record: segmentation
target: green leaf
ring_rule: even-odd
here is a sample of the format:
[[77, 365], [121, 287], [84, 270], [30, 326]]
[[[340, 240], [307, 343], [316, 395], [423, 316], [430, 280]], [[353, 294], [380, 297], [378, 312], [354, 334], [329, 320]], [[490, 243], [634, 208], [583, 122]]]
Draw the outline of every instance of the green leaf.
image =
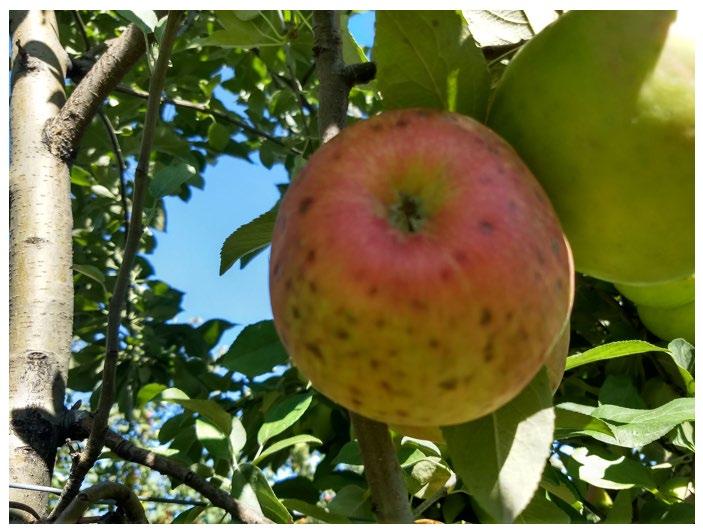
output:
[[231, 462], [231, 453], [229, 448], [227, 436], [208, 422], [199, 419], [195, 421], [196, 434], [197, 438], [206, 449], [215, 462], [221, 459]]
[[72, 165], [70, 175], [71, 183], [79, 186], [86, 187], [90, 186], [95, 182], [91, 174], [91, 173], [77, 165]]
[[419, 461], [414, 464], [407, 479], [408, 485], [408, 491], [416, 497], [422, 499], [427, 499], [434, 496], [446, 486], [451, 481], [455, 481], [455, 474], [443, 463], [439, 457], [428, 457]]
[[335, 457], [332, 461], [332, 467], [341, 464], [359, 466], [363, 464], [360, 447], [356, 440], [351, 440], [343, 445]]
[[147, 403], [153, 399], [167, 388], [165, 385], [157, 383], [151, 383], [141, 387], [137, 394], [136, 407], [143, 407]]
[[281, 433], [291, 426], [306, 412], [312, 401], [313, 393], [304, 393], [291, 396], [280, 402], [267, 411], [264, 417], [264, 422], [260, 428], [257, 435], [257, 441], [261, 447], [271, 438]]
[[290, 510], [293, 510], [301, 513], [304, 515], [326, 523], [341, 524], [350, 524], [353, 522], [342, 515], [330, 513], [329, 511], [320, 507], [298, 499], [281, 499], [281, 503]]
[[256, 17], [244, 20], [231, 11], [216, 11], [217, 18], [224, 28], [224, 30], [213, 31], [208, 38], [196, 40], [196, 45], [209, 45], [227, 48], [251, 48], [255, 47], [280, 46], [286, 41], [275, 33], [262, 17]]
[[169, 195], [176, 194], [180, 191], [181, 185], [191, 180], [196, 176], [197, 172], [193, 166], [179, 161], [178, 163], [164, 167], [156, 171], [153, 178], [149, 184], [149, 190], [153, 197], [157, 199]]
[[234, 458], [238, 457], [237, 456], [244, 447], [246, 443], [247, 437], [246, 430], [238, 417], [234, 416], [232, 418], [231, 432], [229, 437], [230, 447]]
[[524, 390], [515, 398], [497, 411], [480, 419], [460, 425], [441, 428], [456, 470], [463, 481], [465, 487], [483, 509], [500, 522], [511, 522], [529, 503], [538, 487], [549, 454], [554, 432], [554, 412], [551, 406], [551, 391], [544, 367]]
[[383, 96], [383, 105], [385, 109], [412, 107], [425, 107], [462, 113], [481, 120], [485, 117], [489, 88], [489, 75], [485, 59], [469, 33], [464, 18], [456, 11], [378, 11], [376, 15], [375, 38], [373, 52], [373, 58], [378, 67], [377, 81]]
[[236, 472], [232, 483], [232, 495], [250, 506], [254, 509], [260, 512], [275, 523], [289, 524], [293, 522], [292, 517], [284, 505], [275, 495], [260, 469], [254, 465], [247, 463], [240, 465], [238, 472]]
[[256, 218], [248, 223], [236, 229], [224, 242], [221, 250], [219, 275], [224, 274], [237, 260], [270, 244], [277, 213], [278, 209], [278, 203], [272, 209]]
[[173, 398], [166, 395], [166, 390], [162, 394], [162, 400], [178, 404], [184, 408], [194, 412], [198, 413], [203, 417], [207, 419], [221, 432], [227, 436], [231, 435], [232, 423], [231, 416], [216, 402], [212, 400]]
[[227, 127], [215, 121], [208, 127], [207, 136], [209, 145], [216, 151], [223, 151], [229, 142], [230, 138], [230, 129]]
[[344, 516], [351, 518], [358, 518], [371, 520], [373, 516], [371, 510], [370, 492], [367, 490], [355, 485], [347, 485], [337, 491], [335, 496], [329, 504], [328, 508], [331, 513]]
[[679, 398], [652, 410], [629, 409], [617, 406], [607, 405], [600, 406], [593, 411], [593, 416], [608, 422], [619, 446], [634, 448], [638, 448], [650, 443], [664, 436], [678, 425], [695, 419], [695, 398]]
[[543, 489], [538, 489], [536, 493], [528, 505], [522, 513], [516, 517], [516, 523], [533, 524], [545, 523], [554, 524], [567, 524], [571, 521], [569, 515], [560, 508], [553, 502], [548, 499]]
[[628, 524], [632, 523], [632, 495], [629, 489], [619, 491], [604, 521], [605, 524]]
[[172, 520], [171, 524], [189, 524], [194, 523], [197, 518], [206, 508], [205, 506], [196, 506], [185, 510], [180, 513]]
[[606, 422], [593, 417], [590, 413], [577, 410], [569, 409], [560, 404], [555, 407], [555, 439], [564, 439], [576, 436], [585, 435], [601, 439], [598, 434], [610, 437], [614, 443], [615, 439], [612, 431]]
[[322, 444], [321, 440], [311, 435], [305, 434], [301, 434], [275, 442], [261, 452], [261, 454], [253, 460], [253, 464], [258, 464], [267, 457], [286, 448], [302, 443], [315, 444]]
[[579, 354], [570, 355], [567, 359], [565, 370], [569, 370], [584, 365], [594, 362], [622, 357], [641, 353], [657, 351], [670, 353], [667, 349], [656, 346], [644, 341], [636, 340], [631, 340], [627, 341], [622, 341], [601, 345]]
[[92, 265], [82, 264], [74, 264], [73, 269], [77, 272], [95, 281], [106, 291], [105, 282], [105, 277], [101, 270], [96, 267]]
[[158, 22], [158, 18], [153, 10], [139, 10], [135, 11], [117, 10], [116, 12], [121, 16], [141, 29], [146, 34], [152, 33]]
[[237, 371], [250, 378], [269, 372], [277, 365], [285, 364], [288, 360], [288, 356], [276, 332], [272, 320], [266, 320], [245, 327], [224, 355], [218, 359], [217, 363], [233, 371]]
[[637, 486], [650, 490], [656, 489], [656, 485], [649, 469], [640, 463], [624, 456], [618, 457], [608, 453], [604, 450], [597, 450], [597, 453], [590, 452], [588, 448], [578, 446], [570, 456], [581, 465], [579, 469], [579, 478], [589, 484], [606, 489], [616, 490], [627, 489]]
[[352, 64], [369, 61], [365, 53], [361, 46], [357, 42], [349, 30], [348, 23], [350, 17], [347, 13], [342, 11], [340, 14], [340, 25], [342, 40], [342, 51], [345, 64]]

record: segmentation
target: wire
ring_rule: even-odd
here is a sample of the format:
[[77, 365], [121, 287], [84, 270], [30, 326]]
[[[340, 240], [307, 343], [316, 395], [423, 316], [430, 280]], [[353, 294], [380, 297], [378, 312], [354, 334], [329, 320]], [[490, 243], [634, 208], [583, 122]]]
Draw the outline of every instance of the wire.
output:
[[[139, 500], [144, 502], [161, 503], [166, 503], [182, 505], [203, 506], [207, 506], [208, 503], [196, 500], [175, 498], [149, 497], [140, 497]], [[9, 483], [9, 487], [11, 488], [36, 491], [49, 493], [59, 495], [62, 493], [62, 489], [38, 485], [19, 483]], [[104, 500], [97, 503], [114, 504], [114, 500]]]

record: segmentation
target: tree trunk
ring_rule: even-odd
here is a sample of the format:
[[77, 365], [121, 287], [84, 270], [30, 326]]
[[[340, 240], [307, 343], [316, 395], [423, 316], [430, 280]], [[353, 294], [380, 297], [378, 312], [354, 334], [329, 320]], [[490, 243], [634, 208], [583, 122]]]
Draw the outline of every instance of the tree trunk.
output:
[[[12, 81], [10, 107], [10, 220], [9, 343], [10, 353], [9, 394], [10, 400], [9, 481], [50, 486], [57, 446], [57, 421], [62, 413], [72, 334], [73, 299], [70, 181], [68, 165], [50, 153], [43, 142], [42, 131], [47, 121], [56, 115], [65, 101], [63, 85], [67, 66], [67, 57], [58, 39], [58, 28], [53, 11], [11, 11], [12, 51]], [[43, 516], [47, 509], [47, 493], [10, 489], [10, 501], [21, 503]], [[13, 510], [11, 514], [25, 520], [31, 519], [23, 510]]]

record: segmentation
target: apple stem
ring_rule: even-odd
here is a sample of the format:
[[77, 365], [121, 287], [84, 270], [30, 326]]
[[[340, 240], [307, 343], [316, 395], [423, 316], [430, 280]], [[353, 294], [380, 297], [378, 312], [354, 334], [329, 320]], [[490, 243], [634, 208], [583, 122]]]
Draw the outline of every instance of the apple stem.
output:
[[[319, 109], [318, 118], [320, 137], [323, 143], [333, 138], [345, 125], [348, 106], [348, 94], [354, 84], [369, 82], [375, 75], [375, 65], [345, 65], [342, 54], [342, 40], [339, 28], [339, 14], [335, 11], [313, 11], [314, 47], [316, 70], [319, 80]], [[368, 485], [371, 492], [374, 512], [381, 523], [411, 523], [413, 519], [408, 492], [387, 425], [350, 412], [352, 424], [360, 446]]]

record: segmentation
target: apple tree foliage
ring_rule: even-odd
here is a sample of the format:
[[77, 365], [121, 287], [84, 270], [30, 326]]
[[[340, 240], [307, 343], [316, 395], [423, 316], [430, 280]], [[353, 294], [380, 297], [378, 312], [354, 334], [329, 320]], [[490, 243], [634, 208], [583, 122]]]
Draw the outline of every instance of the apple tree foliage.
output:
[[[133, 272], [117, 373], [118, 395], [110, 426], [132, 441], [175, 459], [279, 523], [305, 519], [340, 523], [374, 521], [358, 445], [351, 435], [348, 413], [313, 389], [290, 364], [270, 320], [246, 326], [223, 355], [216, 348], [224, 332], [234, 326], [227, 315], [200, 323], [175, 323], [184, 293], [157, 278], [148, 258], [156, 249], [153, 233], [167, 226], [163, 197], [175, 195], [187, 203], [193, 188], [207, 188], [204, 170], [225, 155], [270, 167], [281, 164], [292, 178], [319, 144], [311, 12], [196, 11], [188, 13], [174, 51], [166, 82], [162, 119], [155, 141], [146, 214], [147, 228]], [[564, 378], [552, 401], [543, 373], [506, 407], [474, 422], [444, 429], [445, 445], [393, 434], [415, 516], [446, 522], [693, 522], [693, 439], [694, 347], [680, 338], [667, 344], [645, 330], [634, 306], [610, 284], [578, 274], [571, 326], [571, 349]], [[59, 11], [60, 37], [72, 59], [70, 91], [105, 41], [118, 35], [130, 21], [144, 30], [150, 50], [109, 97], [83, 138], [71, 170], [74, 225], [75, 336], [68, 390], [96, 405], [103, 359], [105, 320], [125, 237], [125, 209], [131, 197], [132, 173], [138, 152], [154, 37], [162, 29], [154, 12]], [[441, 12], [377, 12], [373, 49], [362, 49], [347, 30], [348, 12], [341, 16], [345, 60], [350, 63], [373, 59], [379, 67], [376, 80], [350, 91], [349, 122], [392, 108], [421, 106], [453, 110], [482, 120], [493, 88], [518, 48], [537, 31], [529, 12]], [[235, 265], [243, 267], [268, 246], [276, 213], [276, 207], [242, 226], [234, 226], [221, 251], [221, 274]], [[178, 483], [105, 453], [88, 480], [107, 475], [132, 486], [140, 496], [194, 496]], [[151, 522], [217, 522], [229, 519], [222, 509], [205, 505], [146, 504]], [[71, 461], [62, 449], [54, 478], [55, 486], [62, 486]]]

